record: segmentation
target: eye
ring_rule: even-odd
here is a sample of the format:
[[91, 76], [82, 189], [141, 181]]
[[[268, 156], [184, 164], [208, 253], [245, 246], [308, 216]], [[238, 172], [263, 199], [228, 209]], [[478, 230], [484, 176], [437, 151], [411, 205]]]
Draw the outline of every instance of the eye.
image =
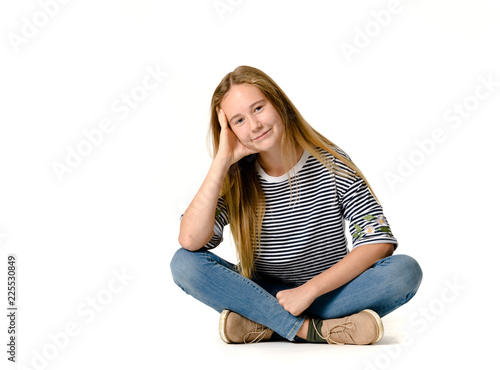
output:
[[261, 111], [263, 107], [261, 106], [257, 106], [259, 107], [256, 107], [254, 111], [256, 112]]
[[243, 122], [243, 118], [238, 119], [235, 123], [236, 124], [241, 124]]

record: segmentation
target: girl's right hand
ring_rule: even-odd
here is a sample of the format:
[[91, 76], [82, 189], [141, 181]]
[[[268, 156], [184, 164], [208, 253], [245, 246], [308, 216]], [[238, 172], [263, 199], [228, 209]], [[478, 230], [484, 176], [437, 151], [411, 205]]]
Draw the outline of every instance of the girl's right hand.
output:
[[221, 129], [219, 145], [217, 156], [225, 161], [230, 165], [234, 164], [244, 157], [255, 153], [259, 152], [243, 145], [239, 140], [234, 132], [230, 128], [225, 115], [224, 111], [222, 109], [216, 108], [217, 110], [218, 118]]

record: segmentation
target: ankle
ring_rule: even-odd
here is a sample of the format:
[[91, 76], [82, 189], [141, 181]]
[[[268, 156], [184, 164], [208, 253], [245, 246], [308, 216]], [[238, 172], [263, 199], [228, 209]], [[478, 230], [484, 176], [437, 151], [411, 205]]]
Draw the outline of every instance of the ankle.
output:
[[310, 321], [308, 317], [306, 317], [303, 324], [297, 333], [296, 336], [305, 340], [307, 339], [307, 335]]
[[322, 335], [323, 320], [316, 318], [311, 318], [309, 322], [309, 329], [308, 331], [306, 341], [312, 343], [327, 343], [327, 342], [326, 338]]

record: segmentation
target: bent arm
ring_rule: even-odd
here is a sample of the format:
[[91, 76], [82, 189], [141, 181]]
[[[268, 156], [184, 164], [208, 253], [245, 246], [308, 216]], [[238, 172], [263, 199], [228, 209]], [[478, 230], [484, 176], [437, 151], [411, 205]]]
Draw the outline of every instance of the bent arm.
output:
[[208, 174], [198, 192], [182, 217], [179, 236], [178, 240], [182, 247], [188, 250], [194, 251], [198, 250], [208, 243], [214, 234], [215, 214], [217, 203], [225, 177], [230, 167], [244, 157], [258, 152], [244, 146], [239, 140], [229, 127], [226, 116], [222, 109], [217, 109], [218, 118], [221, 129], [219, 146], [218, 151], [213, 161]]
[[351, 281], [369, 268], [379, 260], [392, 255], [394, 251], [394, 244], [386, 243], [378, 243], [376, 244], [368, 244], [359, 246], [355, 248], [336, 264], [307, 282], [304, 285], [314, 294], [315, 298], [334, 290]]
[[208, 243], [214, 234], [213, 227], [214, 229], [216, 207], [222, 185], [225, 177], [230, 166], [228, 162], [221, 160], [216, 157], [213, 162], [207, 175], [199, 190], [183, 215], [181, 220], [180, 229], [178, 240], [181, 246], [186, 249], [192, 251], [198, 250]]
[[314, 300], [320, 296], [336, 289], [351, 281], [373, 265], [374, 263], [383, 258], [390, 256], [394, 251], [394, 245], [390, 243], [379, 243], [377, 244], [368, 244], [358, 246], [349, 253], [340, 261], [331, 267], [299, 287], [278, 292], [276, 297], [281, 305], [289, 312], [293, 315], [298, 316], [312, 304]]

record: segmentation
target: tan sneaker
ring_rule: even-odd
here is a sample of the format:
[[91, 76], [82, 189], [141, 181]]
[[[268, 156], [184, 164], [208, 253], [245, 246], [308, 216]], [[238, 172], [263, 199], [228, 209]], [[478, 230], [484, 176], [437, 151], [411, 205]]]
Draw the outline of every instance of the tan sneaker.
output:
[[258, 342], [262, 340], [269, 340], [273, 332], [273, 331], [266, 327], [248, 319], [234, 312], [225, 309], [221, 314], [219, 324], [219, 331], [221, 339], [226, 343], [245, 343], [245, 344]]
[[[372, 310], [366, 309], [356, 314], [338, 319], [333, 319], [323, 320], [323, 323], [320, 334], [315, 325], [314, 327], [317, 333], [330, 344], [355, 344], [359, 345], [368, 344], [373, 344], [381, 340], [384, 334], [384, 330], [382, 322], [378, 314]], [[313, 324], [315, 323], [311, 320]]]

